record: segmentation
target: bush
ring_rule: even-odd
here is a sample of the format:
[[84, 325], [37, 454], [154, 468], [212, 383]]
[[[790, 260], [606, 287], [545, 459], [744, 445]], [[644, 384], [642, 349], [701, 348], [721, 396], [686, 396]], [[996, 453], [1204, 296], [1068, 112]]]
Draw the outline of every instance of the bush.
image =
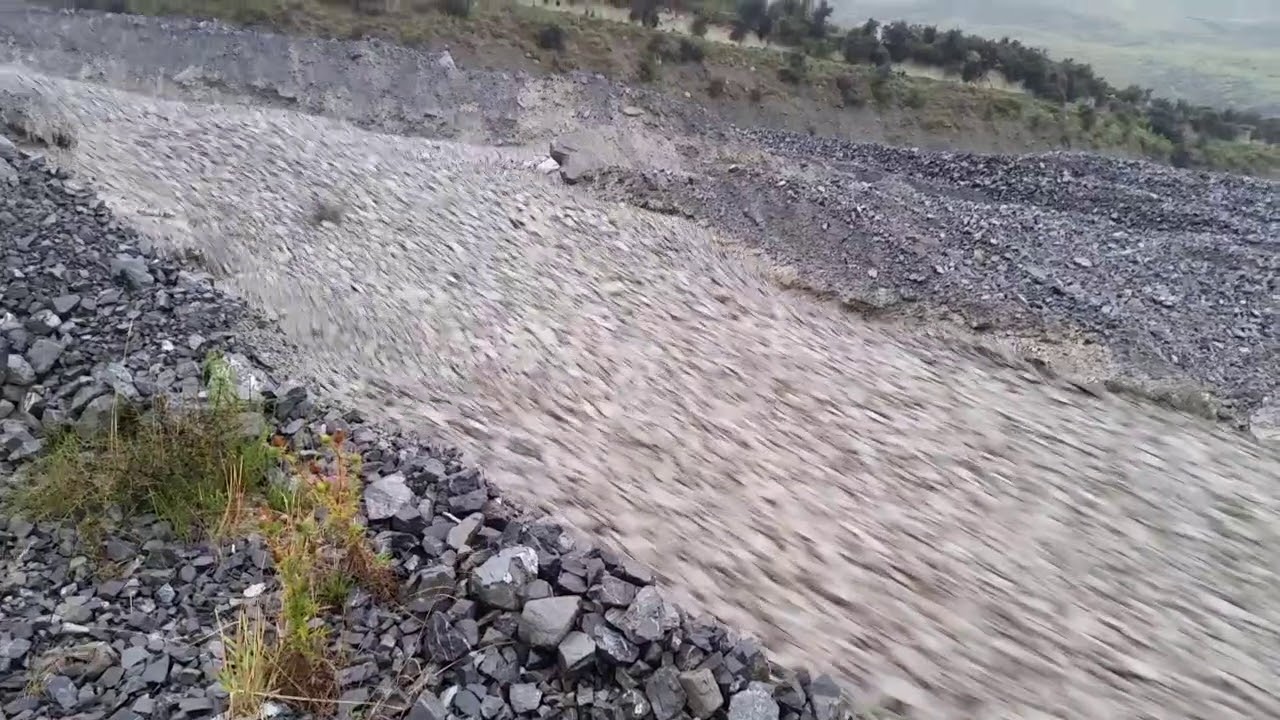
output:
[[465, 18], [470, 16], [472, 8], [472, 0], [441, 0], [442, 4], [441, 9], [447, 14], [456, 17]]
[[555, 24], [551, 24], [543, 27], [538, 33], [537, 38], [537, 43], [540, 48], [547, 50], [563, 51], [565, 48], [565, 40], [566, 34], [564, 30], [561, 26]]
[[907, 89], [903, 96], [902, 101], [905, 106], [914, 109], [921, 109], [926, 103], [926, 97], [919, 87], [912, 86]]
[[860, 106], [865, 102], [861, 91], [855, 78], [849, 75], [844, 75], [835, 78], [835, 84], [843, 103], [847, 107], [856, 107]]
[[660, 68], [660, 60], [656, 55], [650, 52], [646, 52], [641, 58], [638, 64], [637, 73], [638, 80], [642, 82], [653, 82], [659, 79], [661, 75]]
[[709, 24], [707, 17], [700, 13], [695, 15], [690, 24], [690, 33], [696, 37], [701, 38], [705, 36], [707, 32]]
[[787, 54], [786, 64], [778, 70], [778, 76], [782, 81], [797, 85], [806, 79], [808, 70], [806, 56], [801, 52], [793, 51]]
[[679, 59], [683, 62], [702, 62], [705, 56], [705, 50], [703, 45], [700, 41], [688, 38], [682, 38], [679, 43]]

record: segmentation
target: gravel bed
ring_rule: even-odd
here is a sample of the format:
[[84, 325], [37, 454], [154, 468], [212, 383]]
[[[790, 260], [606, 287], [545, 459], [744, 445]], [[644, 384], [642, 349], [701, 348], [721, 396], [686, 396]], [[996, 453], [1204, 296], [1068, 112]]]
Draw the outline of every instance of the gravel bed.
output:
[[1280, 402], [1280, 317], [1276, 300], [1280, 285], [1280, 185], [1266, 180], [1176, 170], [1147, 163], [1068, 154], [1033, 155], [1019, 158], [915, 151], [756, 130], [743, 135], [785, 161], [710, 162], [684, 173], [649, 170], [602, 171], [594, 184], [607, 197], [706, 221], [763, 249], [770, 257], [795, 269], [810, 286], [837, 294], [859, 310], [883, 314], [911, 312], [919, 306], [950, 309], [978, 332], [1074, 329], [1113, 352], [1120, 377], [1205, 387], [1222, 401], [1222, 412], [1244, 426], [1259, 407]]
[[[479, 471], [463, 465], [455, 451], [378, 432], [351, 412], [337, 412], [297, 383], [276, 380], [229, 329], [254, 322], [253, 316], [204, 277], [155, 256], [147, 242], [118, 223], [96, 195], [37, 157], [24, 156], [0, 135], [0, 253], [5, 281], [0, 303], [0, 354], [8, 359], [0, 380], [0, 492], [18, 481], [50, 431], [66, 425], [83, 432], [101, 431], [116, 402], [146, 403], [160, 396], [196, 398], [201, 392], [200, 360], [211, 350], [229, 353], [243, 396], [265, 400], [276, 431], [297, 451], [315, 453], [320, 437], [342, 429], [363, 460], [365, 514], [374, 545], [391, 556], [404, 585], [399, 603], [379, 603], [361, 592], [327, 617], [340, 692], [337, 717], [407, 717], [415, 720], [547, 718], [729, 718], [733, 720], [840, 720], [850, 708], [833, 679], [770, 666], [759, 643], [706, 618], [690, 616], [655, 586], [652, 570], [623, 554], [592, 546], [554, 523], [532, 520], [507, 504]], [[180, 542], [170, 524], [153, 517], [115, 518], [111, 532], [94, 548], [65, 523], [34, 523], [7, 513], [0, 520], [0, 718], [206, 719], [223, 712], [227, 696], [218, 681], [226, 625], [246, 603], [265, 603], [276, 590], [271, 555], [259, 537], [215, 545]], [[271, 702], [273, 713], [294, 714], [285, 704]]]

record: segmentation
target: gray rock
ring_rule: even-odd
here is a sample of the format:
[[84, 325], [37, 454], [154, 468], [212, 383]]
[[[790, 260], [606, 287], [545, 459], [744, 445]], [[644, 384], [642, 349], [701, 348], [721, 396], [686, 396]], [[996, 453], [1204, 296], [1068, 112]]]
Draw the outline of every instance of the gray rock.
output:
[[519, 621], [518, 635], [521, 640], [536, 647], [545, 648], [556, 648], [565, 638], [571, 630], [580, 610], [580, 599], [575, 596], [564, 596], [539, 599], [526, 602]]
[[408, 715], [409, 720], [448, 720], [449, 714], [445, 705], [431, 690], [425, 690], [416, 699], [410, 709]]
[[366, 485], [363, 496], [366, 516], [369, 521], [378, 521], [389, 520], [404, 506], [413, 504], [415, 500], [414, 492], [409, 488], [403, 475], [396, 473], [375, 479]]
[[445, 613], [435, 612], [429, 617], [424, 638], [427, 651], [433, 661], [446, 663], [456, 661], [472, 649], [473, 644], [460, 623], [454, 623]]
[[120, 663], [126, 670], [140, 663], [147, 661], [150, 657], [150, 653], [145, 647], [135, 646], [130, 646], [121, 652], [120, 657]]
[[28, 387], [35, 384], [38, 378], [36, 372], [32, 366], [22, 355], [11, 353], [7, 359], [7, 383], [24, 387]]
[[462, 715], [466, 717], [476, 718], [481, 716], [482, 707], [480, 699], [474, 693], [467, 689], [464, 689], [456, 694], [452, 703], [455, 709]]
[[543, 693], [535, 683], [518, 683], [510, 686], [508, 696], [510, 705], [516, 713], [530, 713], [537, 709], [542, 699]]
[[[4, 158], [0, 155], [0, 184], [11, 185], [15, 185], [19, 183], [20, 177], [18, 173], [12, 165]], [[9, 141], [0, 135], [0, 143], [8, 143]], [[0, 152], [4, 152], [1, 147]]]
[[589, 665], [594, 657], [596, 646], [593, 640], [585, 633], [578, 631], [571, 631], [558, 646], [558, 656], [561, 670], [568, 673], [576, 672], [583, 669]]
[[606, 606], [613, 607], [627, 607], [633, 602], [638, 592], [639, 588], [635, 585], [619, 578], [607, 574], [601, 577], [600, 584], [591, 590], [590, 597]]
[[35, 340], [26, 355], [26, 359], [30, 366], [38, 376], [43, 377], [52, 369], [64, 350], [64, 345], [56, 341], [42, 337]]
[[602, 133], [594, 130], [583, 130], [558, 137], [551, 142], [549, 155], [559, 164], [562, 179], [570, 185], [590, 179], [603, 170], [617, 163], [618, 150], [614, 146]]
[[84, 439], [89, 439], [104, 433], [110, 428], [117, 411], [117, 404], [126, 402], [122, 399], [118, 400], [115, 396], [109, 394], [98, 396], [87, 403], [75, 424], [78, 435]]
[[26, 328], [31, 331], [34, 335], [41, 336], [45, 336], [49, 335], [62, 324], [61, 318], [52, 310], [47, 308], [43, 308], [32, 314], [25, 324]]
[[52, 302], [54, 311], [60, 316], [64, 316], [70, 313], [81, 302], [81, 296], [73, 294], [67, 294], [56, 297]]
[[694, 717], [700, 720], [711, 717], [725, 702], [719, 686], [715, 679], [713, 672], [708, 667], [679, 674], [679, 681], [685, 692], [689, 711]]
[[62, 675], [55, 675], [44, 681], [44, 693], [64, 710], [73, 710], [79, 703], [78, 689], [70, 678]]
[[668, 666], [659, 667], [645, 682], [645, 694], [651, 705], [654, 714], [657, 720], [671, 720], [683, 711], [686, 701], [686, 693], [680, 681], [678, 670], [673, 666]]
[[538, 568], [538, 555], [531, 547], [517, 546], [502, 550], [479, 566], [474, 573], [472, 587], [481, 601], [489, 605], [503, 609], [514, 610], [520, 609], [526, 587], [531, 580], [536, 579]]
[[728, 712], [728, 720], [779, 720], [779, 705], [772, 697], [772, 688], [767, 684], [760, 682], [751, 682], [747, 688], [733, 695]]
[[147, 262], [144, 258], [123, 255], [119, 255], [112, 260], [110, 269], [112, 278], [121, 282], [131, 289], [138, 290], [150, 287], [155, 284], [155, 279], [150, 273]]
[[679, 611], [662, 594], [655, 586], [648, 586], [641, 589], [621, 620], [619, 626], [633, 642], [651, 642], [661, 639], [666, 633], [679, 627], [680, 623]]
[[639, 658], [640, 650], [638, 646], [630, 641], [620, 632], [601, 622], [600, 624], [590, 629], [589, 633], [597, 645], [601, 653], [609, 660], [618, 665], [629, 665]]
[[816, 720], [846, 720], [850, 715], [850, 709], [840, 688], [832, 677], [824, 674], [813, 679], [809, 686], [809, 696]]
[[150, 662], [147, 665], [142, 675], [142, 680], [146, 683], [152, 685], [164, 685], [168, 680], [171, 667], [171, 661], [168, 655], [161, 653]]
[[464, 518], [448, 532], [446, 539], [447, 545], [457, 551], [468, 547], [472, 539], [485, 520], [482, 514], [475, 513]]

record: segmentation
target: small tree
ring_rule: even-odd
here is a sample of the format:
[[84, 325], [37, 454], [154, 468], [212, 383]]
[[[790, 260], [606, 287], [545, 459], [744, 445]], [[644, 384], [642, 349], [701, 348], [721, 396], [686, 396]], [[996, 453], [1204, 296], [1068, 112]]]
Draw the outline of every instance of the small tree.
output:
[[565, 32], [561, 26], [554, 24], [550, 24], [542, 28], [539, 32], [537, 38], [537, 43], [540, 48], [548, 50], [563, 51], [565, 48]]
[[445, 13], [452, 16], [464, 18], [469, 17], [472, 9], [472, 4], [471, 0], [442, 0], [442, 8]]
[[787, 62], [778, 72], [779, 79], [792, 84], [800, 84], [807, 76], [807, 59], [803, 52], [795, 51], [787, 53]]
[[693, 36], [700, 38], [705, 37], [709, 26], [709, 21], [705, 15], [699, 12], [693, 18], [690, 24], [690, 31]]

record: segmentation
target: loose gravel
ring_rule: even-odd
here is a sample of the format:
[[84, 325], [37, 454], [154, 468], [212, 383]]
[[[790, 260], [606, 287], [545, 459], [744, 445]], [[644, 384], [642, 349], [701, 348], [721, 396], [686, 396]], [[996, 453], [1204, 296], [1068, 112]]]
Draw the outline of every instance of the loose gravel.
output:
[[[1112, 397], [1094, 398], [1059, 386], [1026, 367], [1012, 367], [896, 329], [869, 326], [834, 306], [776, 289], [769, 269], [705, 227], [585, 197], [535, 168], [543, 154], [382, 135], [290, 111], [166, 102], [8, 68], [0, 81], [43, 99], [79, 131], [75, 149], [49, 153], [87, 180], [166, 254], [198, 258], [253, 308], [275, 315], [298, 350], [280, 365], [378, 423], [450, 438], [520, 505], [558, 513], [568, 525], [626, 548], [635, 561], [595, 550], [564, 563], [569, 534], [509, 533], [489, 487], [442, 451], [426, 450], [422, 462], [357, 433], [362, 450], [380, 453], [371, 516], [423, 561], [396, 555], [421, 588], [453, 586], [477, 606], [420, 608], [409, 630], [375, 613], [361, 638], [398, 628], [423, 643], [397, 652], [363, 648], [375, 668], [352, 673], [373, 696], [409, 695], [416, 718], [512, 712], [649, 715], [724, 713], [735, 720], [840, 716], [830, 679], [764, 680], [763, 655], [729, 638], [703, 642], [696, 625], [640, 588], [651, 565], [677, 600], [760, 636], [779, 661], [811, 664], [862, 686], [854, 700], [919, 717], [1266, 717], [1280, 714], [1280, 608], [1276, 603], [1276, 451], [1183, 415]], [[481, 619], [560, 673], [508, 675], [511, 660], [480, 662], [428, 694], [381, 688], [414, 658], [458, 656], [484, 640]], [[95, 272], [144, 286], [139, 240], [134, 254]], [[263, 381], [301, 409], [289, 422], [317, 413], [294, 390]], [[62, 294], [52, 288], [38, 304], [23, 300], [23, 325]], [[569, 686], [565, 673], [593, 662], [600, 672]], [[457, 552], [471, 537], [503, 559]], [[153, 294], [179, 281], [175, 265], [161, 271]], [[904, 193], [928, 172], [902, 165]], [[3, 443], [32, 453], [35, 430]], [[49, 213], [23, 210], [24, 228], [35, 228]], [[404, 514], [433, 494], [432, 516]], [[257, 333], [231, 336], [265, 355]], [[1265, 205], [1241, 222], [1275, 221]], [[1044, 200], [1051, 221], [1065, 209]], [[993, 288], [1031, 287], [1014, 278]], [[40, 262], [17, 263], [26, 278]], [[168, 342], [183, 348], [185, 327]]]
[[1158, 387], [1207, 388], [1221, 403], [1221, 411], [1242, 426], [1258, 408], [1280, 400], [1280, 196], [1280, 185], [1271, 181], [1177, 170], [1148, 163], [1055, 153], [1018, 158], [915, 151], [764, 131], [742, 134], [786, 162], [744, 162], [731, 155], [679, 172], [655, 170], [605, 170], [594, 184], [605, 196], [706, 221], [763, 249], [771, 258], [796, 270], [802, 283], [838, 296], [854, 308], [881, 315], [949, 310], [978, 333], [1055, 331], [1082, 336], [1106, 348], [1114, 358], [1107, 368], [1091, 368], [1098, 379], [1124, 377]]

